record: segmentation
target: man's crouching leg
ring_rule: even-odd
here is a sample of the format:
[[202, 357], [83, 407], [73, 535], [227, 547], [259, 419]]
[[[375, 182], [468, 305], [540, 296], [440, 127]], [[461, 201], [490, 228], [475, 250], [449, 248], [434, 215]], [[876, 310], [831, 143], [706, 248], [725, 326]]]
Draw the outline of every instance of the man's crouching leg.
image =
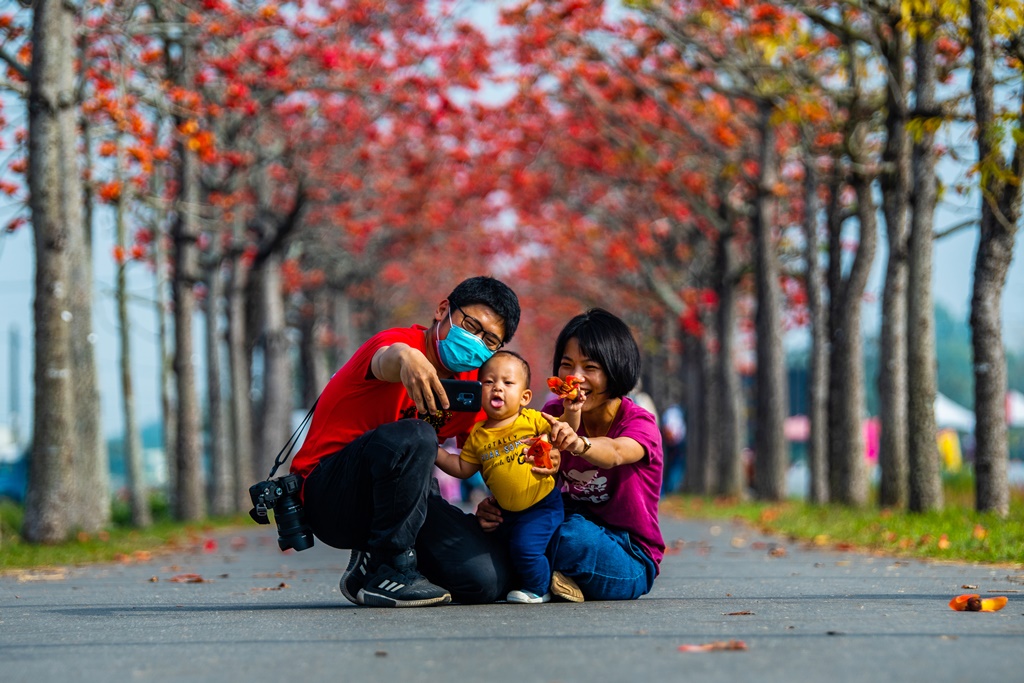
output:
[[481, 530], [475, 515], [467, 514], [441, 497], [435, 479], [427, 499], [427, 515], [416, 541], [420, 570], [432, 582], [450, 590], [453, 601], [465, 604], [491, 603], [504, 598], [509, 589], [510, 567], [506, 545], [500, 532], [485, 533]]

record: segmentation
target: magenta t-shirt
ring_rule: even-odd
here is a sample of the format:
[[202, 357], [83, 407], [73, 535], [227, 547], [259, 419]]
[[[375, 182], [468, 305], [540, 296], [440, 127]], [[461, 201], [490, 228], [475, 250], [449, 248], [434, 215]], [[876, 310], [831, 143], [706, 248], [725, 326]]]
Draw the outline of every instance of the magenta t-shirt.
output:
[[[591, 515], [607, 525], [627, 531], [634, 543], [641, 547], [655, 563], [659, 571], [665, 548], [660, 529], [658, 514], [663, 465], [662, 439], [653, 415], [627, 397], [623, 397], [620, 407], [606, 436], [610, 438], [629, 437], [639, 443], [647, 455], [637, 462], [607, 469], [598, 467], [581, 457], [562, 451], [560, 470], [564, 492], [574, 501], [584, 507]], [[560, 401], [554, 398], [543, 407], [544, 412], [559, 417], [564, 410]], [[578, 433], [588, 436], [582, 424]]]

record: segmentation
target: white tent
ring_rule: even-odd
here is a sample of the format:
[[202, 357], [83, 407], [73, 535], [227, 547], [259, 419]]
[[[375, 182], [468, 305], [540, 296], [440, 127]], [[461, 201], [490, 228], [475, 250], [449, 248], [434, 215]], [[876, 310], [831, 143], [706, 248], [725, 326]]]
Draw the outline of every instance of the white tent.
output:
[[1024, 427], [1024, 393], [1014, 390], [1010, 390], [1007, 395], [1006, 400], [1007, 424], [1011, 427]]
[[934, 405], [936, 424], [938, 428], [952, 428], [964, 432], [973, 432], [975, 424], [975, 416], [973, 412], [958, 404], [942, 394], [937, 393]]

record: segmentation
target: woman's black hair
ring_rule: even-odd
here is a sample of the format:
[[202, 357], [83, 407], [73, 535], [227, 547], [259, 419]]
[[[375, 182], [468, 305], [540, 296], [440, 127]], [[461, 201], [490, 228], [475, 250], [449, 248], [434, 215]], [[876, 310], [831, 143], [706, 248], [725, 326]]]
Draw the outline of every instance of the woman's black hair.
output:
[[463, 307], [475, 304], [482, 304], [490, 307], [504, 322], [505, 333], [502, 342], [506, 343], [511, 340], [518, 326], [520, 318], [520, 307], [517, 295], [504, 283], [494, 278], [486, 276], [478, 276], [464, 280], [456, 286], [447, 298], [451, 307]]
[[639, 380], [641, 369], [640, 351], [629, 328], [620, 318], [602, 308], [593, 308], [572, 318], [563, 328], [556, 341], [553, 362], [553, 374], [557, 376], [568, 340], [575, 338], [583, 355], [599, 363], [603, 368], [608, 379], [607, 391], [610, 398], [621, 398], [633, 390]]

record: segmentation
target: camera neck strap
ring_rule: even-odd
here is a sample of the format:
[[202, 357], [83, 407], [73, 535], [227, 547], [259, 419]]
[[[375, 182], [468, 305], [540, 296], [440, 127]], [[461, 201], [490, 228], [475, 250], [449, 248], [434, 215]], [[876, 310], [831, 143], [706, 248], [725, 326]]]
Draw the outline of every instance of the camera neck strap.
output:
[[291, 455], [298, 443], [299, 438], [310, 421], [320, 397], [318, 397], [309, 410], [299, 425], [277, 455], [273, 466], [267, 479], [272, 479], [278, 468], [286, 462]]

